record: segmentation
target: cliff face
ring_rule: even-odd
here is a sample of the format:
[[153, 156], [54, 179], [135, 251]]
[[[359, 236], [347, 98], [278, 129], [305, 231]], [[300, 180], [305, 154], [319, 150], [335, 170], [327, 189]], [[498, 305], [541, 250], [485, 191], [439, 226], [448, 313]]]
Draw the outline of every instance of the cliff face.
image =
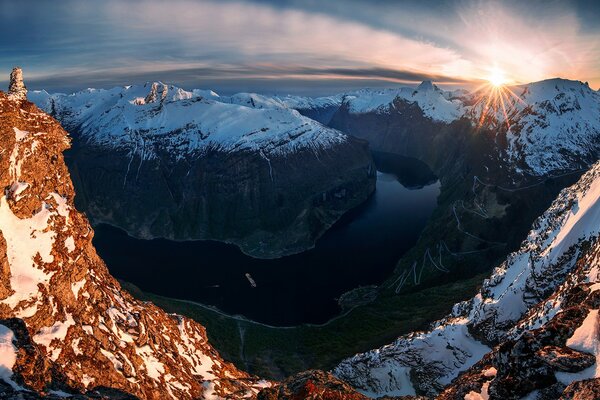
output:
[[460, 376], [439, 395], [439, 400], [447, 400], [460, 398], [475, 399], [487, 398], [494, 399], [519, 399], [524, 397], [534, 400], [567, 399], [600, 399], [600, 374], [597, 363], [600, 357], [600, 337], [598, 311], [600, 307], [600, 286], [598, 282], [598, 263], [600, 259], [600, 242], [597, 237], [586, 243], [577, 253], [575, 265], [571, 273], [551, 296], [534, 306], [520, 322], [510, 331], [507, 339], [503, 341], [480, 361]]
[[93, 222], [107, 222], [125, 229], [132, 235], [145, 238], [162, 237], [173, 239], [214, 239], [236, 244], [246, 253], [256, 257], [271, 258], [300, 252], [313, 246], [316, 240], [346, 211], [361, 204], [375, 189], [375, 170], [366, 142], [349, 137], [286, 108], [257, 108], [213, 100], [214, 94], [188, 92], [172, 86], [153, 84], [108, 90], [90, 90], [70, 95], [49, 95], [40, 91], [31, 95], [35, 102], [57, 118], [74, 135], [74, 146], [67, 158], [78, 193], [78, 205], [88, 213]]
[[104, 388], [145, 399], [239, 398], [254, 397], [260, 388], [269, 384], [242, 372], [223, 360], [209, 344], [203, 327], [189, 319], [168, 314], [151, 304], [137, 301], [123, 291], [96, 253], [91, 243], [93, 232], [86, 217], [75, 209], [73, 185], [62, 154], [70, 145], [68, 135], [55, 120], [27, 101], [0, 93], [0, 185], [5, 188], [0, 203], [0, 375], [4, 392], [29, 390], [38, 393], [87, 393], [102, 392]]
[[[469, 300], [455, 305], [451, 314], [432, 324], [430, 331], [414, 333], [400, 337], [392, 344], [345, 360], [333, 371], [338, 377], [373, 395], [396, 394], [424, 394], [432, 397], [441, 392], [441, 399], [467, 398], [518, 399], [533, 392], [531, 399], [555, 399], [568, 390], [590, 390], [598, 383], [574, 382], [600, 378], [596, 365], [598, 353], [598, 280], [600, 217], [600, 161], [574, 185], [563, 190], [547, 211], [535, 221], [526, 239], [484, 282], [478, 294]], [[472, 397], [463, 397], [472, 392]]]

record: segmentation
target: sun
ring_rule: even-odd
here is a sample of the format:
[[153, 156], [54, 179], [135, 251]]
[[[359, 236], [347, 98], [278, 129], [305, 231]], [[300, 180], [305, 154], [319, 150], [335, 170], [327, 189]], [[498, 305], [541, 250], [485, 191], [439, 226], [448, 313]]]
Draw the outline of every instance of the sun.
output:
[[490, 70], [490, 74], [487, 79], [492, 86], [496, 87], [500, 87], [507, 83], [507, 80], [504, 73], [501, 69], [495, 67], [491, 69]]

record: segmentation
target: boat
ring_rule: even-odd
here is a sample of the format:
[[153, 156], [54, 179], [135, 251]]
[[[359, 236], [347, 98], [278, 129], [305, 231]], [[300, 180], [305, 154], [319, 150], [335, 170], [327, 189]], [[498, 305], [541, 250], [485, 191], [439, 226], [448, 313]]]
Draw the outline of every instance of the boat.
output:
[[245, 273], [245, 275], [249, 282], [252, 287], [257, 287], [257, 285], [255, 281], [250, 274], [251, 273]]

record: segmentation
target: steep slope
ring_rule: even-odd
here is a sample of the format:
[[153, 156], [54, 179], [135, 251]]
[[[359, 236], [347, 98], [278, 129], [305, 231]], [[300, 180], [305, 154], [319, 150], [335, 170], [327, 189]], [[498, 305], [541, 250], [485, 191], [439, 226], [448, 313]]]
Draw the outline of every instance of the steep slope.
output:
[[531, 231], [519, 250], [509, 255], [506, 261], [495, 269], [490, 279], [485, 280], [480, 291], [473, 299], [456, 305], [449, 316], [433, 324], [430, 331], [414, 333], [400, 338], [392, 344], [373, 351], [357, 355], [342, 362], [334, 371], [336, 375], [368, 394], [421, 394], [434, 395], [440, 391], [463, 371], [478, 363], [495, 345], [524, 331], [536, 328], [551, 319], [559, 310], [555, 303], [541, 303], [537, 312], [532, 312], [529, 324], [521, 323], [516, 329], [517, 322], [534, 306], [551, 294], [566, 280], [578, 260], [587, 249], [590, 242], [595, 243], [600, 232], [600, 163], [596, 163], [576, 184], [563, 190], [547, 211], [536, 220]]
[[474, 131], [493, 131], [494, 143], [492, 147], [484, 150], [492, 157], [497, 156], [505, 163], [505, 167], [518, 175], [543, 176], [589, 166], [598, 159], [600, 148], [597, 140], [600, 136], [600, 94], [589, 87], [586, 83], [561, 79], [552, 79], [518, 86], [499, 88], [486, 86], [472, 92], [460, 91], [443, 91], [428, 81], [424, 82], [415, 89], [409, 88], [358, 91], [344, 96], [341, 106], [329, 125], [343, 131], [368, 140], [373, 148], [377, 150], [415, 156], [429, 161], [426, 153], [406, 145], [406, 141], [430, 140], [421, 117], [429, 121], [430, 125], [450, 124], [462, 118], [468, 119]]
[[215, 239], [237, 244], [246, 254], [267, 258], [297, 253], [313, 246], [317, 238], [345, 212], [363, 202], [375, 188], [375, 172], [366, 143], [324, 126], [286, 107], [253, 108], [228, 103], [213, 92], [201, 91], [188, 92], [176, 87], [157, 84], [81, 92], [71, 95], [49, 95], [42, 91], [30, 95], [34, 102], [57, 118], [74, 136], [74, 146], [67, 159], [72, 171], [82, 207], [94, 222], [107, 222], [121, 227], [137, 237], [164, 237], [174, 239]]
[[560, 399], [600, 399], [600, 371], [598, 367], [600, 352], [598, 344], [600, 339], [598, 312], [600, 300], [598, 265], [600, 258], [600, 242], [596, 236], [579, 249], [575, 268], [554, 294], [531, 309], [528, 313], [507, 335], [507, 339], [444, 390], [438, 399], [517, 399], [524, 398], [532, 400]]
[[598, 142], [600, 135], [600, 93], [591, 89], [587, 83], [562, 79], [550, 79], [519, 86], [484, 90], [470, 94], [463, 99], [468, 103], [473, 103], [466, 111], [467, 116], [480, 124], [491, 126], [497, 131], [497, 142], [505, 163], [521, 175], [542, 176], [580, 168], [586, 168], [597, 160], [600, 149]]
[[3, 398], [12, 398], [5, 392], [24, 391], [53, 394], [106, 392], [128, 394], [144, 399], [241, 398], [253, 397], [267, 383], [238, 370], [221, 358], [208, 342], [204, 328], [191, 320], [165, 312], [151, 304], [137, 301], [123, 291], [96, 253], [91, 243], [93, 232], [85, 216], [76, 210], [73, 203], [75, 194], [62, 153], [70, 146], [67, 134], [55, 120], [12, 91], [8, 96], [0, 91], [0, 141], [2, 152], [0, 159], [0, 183], [5, 189], [0, 201], [0, 355]]

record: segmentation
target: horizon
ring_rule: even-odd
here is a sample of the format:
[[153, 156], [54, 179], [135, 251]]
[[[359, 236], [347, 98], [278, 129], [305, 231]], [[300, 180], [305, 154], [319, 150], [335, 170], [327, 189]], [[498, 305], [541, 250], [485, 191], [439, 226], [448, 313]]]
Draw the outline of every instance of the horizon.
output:
[[[250, 0], [204, 1], [179, 0], [167, 3], [155, 0], [93, 2], [72, 0], [51, 4], [38, 0], [25, 0], [18, 3], [3, 2], [0, 7], [2, 17], [0, 46], [5, 50], [0, 67], [8, 71], [14, 66], [21, 66], [30, 89], [69, 93], [91, 87], [106, 88], [159, 81], [186, 88], [211, 89], [223, 94], [243, 92], [283, 95], [325, 96], [366, 87], [378, 88], [416, 85], [428, 79], [445, 88], [471, 88], [495, 75], [508, 84], [521, 84], [558, 77], [586, 82], [595, 90], [600, 89], [600, 27], [596, 22], [600, 16], [600, 4], [576, 0], [520, 3], [513, 1], [415, 1], [399, 3], [384, 0], [375, 3], [359, 0], [326, 2]], [[5, 85], [8, 77], [3, 76], [0, 82]]]
[[[269, 96], [296, 96], [314, 98], [341, 95], [357, 90], [366, 89], [380, 90], [385, 89], [416, 88], [423, 83], [430, 82], [444, 91], [448, 91], [462, 89], [472, 92], [480, 91], [482, 87], [490, 87], [485, 84], [478, 86], [476, 82], [466, 86], [439, 83], [428, 79], [418, 82], [408, 82], [404, 84], [400, 83], [386, 85], [385, 81], [380, 86], [352, 86], [347, 89], [329, 93], [314, 95], [289, 92], [284, 92], [280, 90], [271, 91], [235, 91], [226, 89], [222, 91], [216, 89], [212, 87], [186, 87], [164, 80], [147, 80], [143, 82], [137, 82], [129, 84], [100, 86], [98, 87], [82, 87], [75, 90], [48, 90], [44, 88], [33, 88], [28, 85], [28, 80], [26, 74], [24, 70], [24, 82], [29, 92], [40, 92], [45, 91], [49, 94], [72, 94], [88, 90], [107, 90], [132, 86], [143, 86], [153, 83], [157, 83], [171, 85], [187, 91], [196, 90], [210, 90], [214, 92], [218, 95], [228, 96], [243, 93], [255, 94]], [[578, 82], [589, 87], [593, 90], [600, 92], [600, 88], [595, 90], [589, 83], [580, 80], [557, 77], [553, 77], [536, 81], [521, 83], [517, 83], [510, 85], [503, 85], [509, 88], [518, 87], [553, 80], [558, 80]], [[9, 80], [0, 80], [4, 86], [8, 86]], [[22, 68], [18, 65], [13, 68]], [[478, 83], [486, 82], [482, 80]], [[3, 74], [7, 76], [10, 74]]]

